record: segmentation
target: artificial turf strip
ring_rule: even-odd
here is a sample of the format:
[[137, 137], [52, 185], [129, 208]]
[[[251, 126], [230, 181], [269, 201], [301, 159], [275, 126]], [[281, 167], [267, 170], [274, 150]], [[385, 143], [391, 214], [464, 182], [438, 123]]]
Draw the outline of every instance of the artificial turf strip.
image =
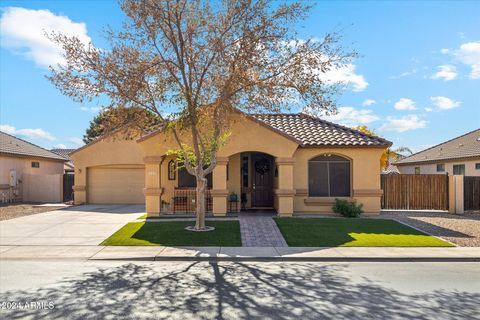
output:
[[100, 244], [106, 246], [208, 246], [241, 246], [240, 226], [238, 221], [207, 221], [205, 225], [215, 227], [215, 231], [205, 232], [195, 232], [184, 230], [186, 226], [194, 225], [195, 221], [162, 221], [160, 222], [134, 222], [128, 223]]
[[340, 246], [351, 247], [452, 247], [454, 245], [392, 220], [381, 219], [343, 218], [275, 218], [276, 223], [289, 246], [300, 247], [336, 247]]

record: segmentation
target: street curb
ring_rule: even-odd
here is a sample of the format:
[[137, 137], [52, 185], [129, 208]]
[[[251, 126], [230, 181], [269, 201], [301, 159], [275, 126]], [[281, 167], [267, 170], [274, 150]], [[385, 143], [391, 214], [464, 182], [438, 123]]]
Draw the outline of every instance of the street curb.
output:
[[147, 261], [170, 262], [480, 262], [480, 257], [200, 257], [178, 256], [173, 256], [169, 257], [155, 257], [113, 258], [101, 258], [87, 259], [90, 261]]

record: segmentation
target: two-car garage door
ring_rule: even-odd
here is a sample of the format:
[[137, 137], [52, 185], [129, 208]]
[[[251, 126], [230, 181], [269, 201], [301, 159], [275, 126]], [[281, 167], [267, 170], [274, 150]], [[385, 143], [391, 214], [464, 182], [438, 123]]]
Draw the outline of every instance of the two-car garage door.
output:
[[143, 204], [145, 200], [143, 189], [145, 185], [145, 175], [144, 167], [133, 167], [108, 167], [88, 168], [87, 173], [87, 202], [95, 204]]

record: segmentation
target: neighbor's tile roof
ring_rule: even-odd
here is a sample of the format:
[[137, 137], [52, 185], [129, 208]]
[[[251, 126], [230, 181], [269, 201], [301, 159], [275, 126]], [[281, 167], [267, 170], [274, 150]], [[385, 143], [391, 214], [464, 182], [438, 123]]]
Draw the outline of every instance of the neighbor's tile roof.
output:
[[453, 139], [419, 152], [396, 162], [395, 165], [403, 165], [415, 163], [424, 162], [443, 160], [450, 160], [476, 157], [480, 157], [480, 128]]
[[63, 157], [69, 161], [65, 164], [69, 167], [73, 169], [74, 168], [74, 164], [73, 160], [70, 156], [70, 152], [71, 153], [77, 149], [62, 149], [56, 148], [58, 149], [51, 149], [50, 151]]
[[0, 131], [0, 153], [16, 155], [30, 156], [61, 160], [67, 160], [61, 156], [29, 142], [10, 135]]
[[69, 155], [74, 151], [77, 149], [60, 149], [56, 148], [58, 149], [51, 149], [50, 151], [54, 153], [62, 156], [70, 161], [72, 161], [72, 160]]
[[381, 138], [369, 135], [353, 129], [329, 122], [322, 119], [300, 113], [298, 114], [258, 114], [250, 115], [254, 118], [271, 127], [277, 131], [286, 135], [294, 139], [304, 146], [360, 146], [387, 147], [391, 145], [391, 142]]

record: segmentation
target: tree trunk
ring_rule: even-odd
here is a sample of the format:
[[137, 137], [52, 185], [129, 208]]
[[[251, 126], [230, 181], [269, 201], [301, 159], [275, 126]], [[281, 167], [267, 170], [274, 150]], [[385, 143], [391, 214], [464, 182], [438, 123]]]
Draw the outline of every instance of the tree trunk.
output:
[[205, 196], [206, 178], [204, 177], [200, 177], [196, 176], [196, 185], [197, 183], [196, 192], [196, 222], [195, 229], [198, 230], [204, 230], [205, 228]]

